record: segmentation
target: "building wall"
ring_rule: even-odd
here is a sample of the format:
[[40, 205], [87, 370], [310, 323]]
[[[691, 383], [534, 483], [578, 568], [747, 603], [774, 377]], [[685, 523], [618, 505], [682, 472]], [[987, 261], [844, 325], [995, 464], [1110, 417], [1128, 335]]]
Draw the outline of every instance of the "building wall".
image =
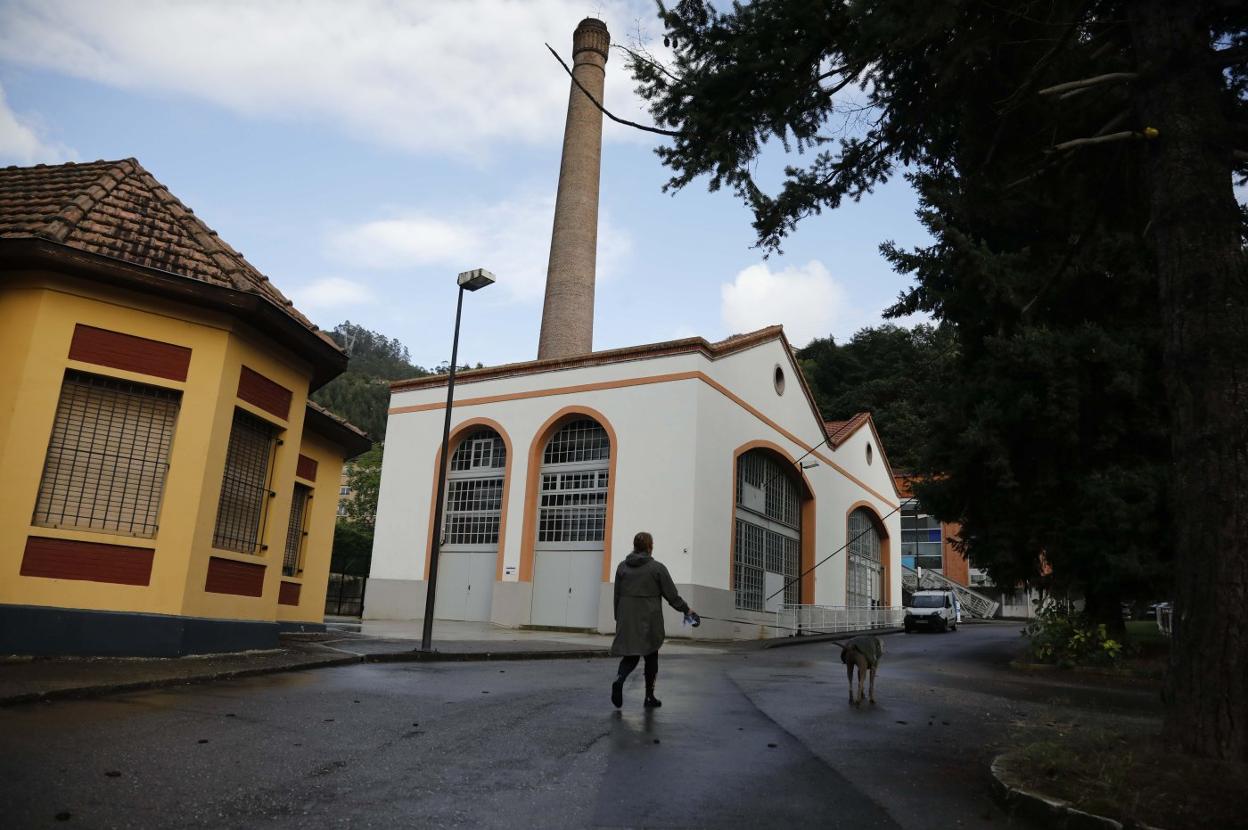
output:
[[[502, 544], [501, 582], [494, 587], [495, 622], [515, 625], [527, 622], [530, 596], [521, 571], [521, 553], [532, 527], [524, 518], [532, 512], [530, 455], [535, 442], [543, 443], [542, 425], [570, 406], [598, 413], [616, 437], [614, 487], [599, 628], [612, 630], [609, 585], [614, 565], [630, 550], [633, 533], [644, 529], [655, 535], [655, 554], [667, 565], [677, 584], [723, 614], [732, 612], [731, 563], [735, 493], [734, 455], [751, 442], [763, 442], [793, 460], [823, 442], [822, 426], [803, 393], [796, 371], [778, 340], [712, 361], [698, 355], [683, 355], [457, 384], [453, 428], [484, 418], [500, 425], [511, 447]], [[398, 391], [391, 400], [366, 617], [418, 619], [423, 613], [425, 569], [445, 387]], [[823, 604], [844, 604], [844, 552], [834, 553], [845, 541], [849, 506], [864, 502], [878, 514], [889, 537], [900, 539], [897, 502], [891, 478], [877, 450], [874, 464], [866, 464], [865, 443], [875, 440], [866, 428], [836, 451], [821, 446], [808, 458], [819, 463], [804, 473], [815, 495], [813, 556], [834, 556], [816, 570], [813, 601]], [[900, 603], [900, 567], [890, 567], [888, 593]], [[772, 377], [777, 364], [787, 373], [784, 395], [776, 394]], [[749, 636], [744, 630], [726, 631], [703, 625], [702, 636]], [[735, 615], [764, 625], [772, 616], [738, 611]]]
[[[298, 453], [316, 463], [314, 478], [296, 475], [295, 482], [313, 488], [305, 522], [306, 534], [302, 555], [302, 573], [295, 576], [282, 576], [277, 608], [277, 620], [318, 624], [323, 620], [336, 519], [338, 490], [343, 464], [342, 451], [329, 442], [305, 429]], [[288, 604], [296, 592], [297, 602]]]
[[[311, 366], [228, 319], [176, 305], [46, 273], [7, 276], [0, 293], [0, 344], [6, 356], [0, 367], [0, 462], [6, 474], [5, 498], [0, 503], [0, 604], [233, 620], [276, 621], [282, 550], [300, 441], [289, 438], [301, 435]], [[65, 370], [70, 369], [179, 391], [181, 395], [155, 537], [142, 538], [106, 531], [33, 526], [32, 517]], [[236, 406], [283, 429], [272, 474], [273, 487], [263, 537], [268, 549], [256, 557], [212, 548], [212, 540], [233, 413]], [[150, 579], [146, 586], [21, 574], [28, 537], [153, 550]], [[185, 381], [68, 358], [77, 323], [191, 349]], [[205, 591], [207, 574], [213, 559], [263, 568], [262, 593], [256, 597]], [[290, 391], [290, 406], [283, 418], [238, 398], [240, 371], [244, 365]], [[342, 456], [320, 447], [335, 482]], [[335, 499], [325, 499], [331, 519]]]
[[[957, 523], [941, 522], [941, 529], [942, 544], [941, 548], [942, 574], [947, 578], [961, 585], [971, 587], [969, 561], [955, 548], [954, 543], [961, 531], [961, 525]], [[906, 479], [905, 475], [896, 475], [896, 486], [902, 497], [907, 499], [913, 496]]]

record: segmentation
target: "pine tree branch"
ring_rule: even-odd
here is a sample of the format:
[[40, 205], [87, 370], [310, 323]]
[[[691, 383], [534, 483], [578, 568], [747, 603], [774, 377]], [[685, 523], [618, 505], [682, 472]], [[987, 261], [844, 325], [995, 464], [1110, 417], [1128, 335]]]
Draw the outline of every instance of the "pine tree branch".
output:
[[1082, 88], [1108, 83], [1134, 80], [1138, 77], [1138, 73], [1130, 72], [1115, 72], [1055, 85], [1038, 91], [1038, 95], [1047, 95], [1063, 93]]
[[1116, 142], [1131, 139], [1144, 138], [1143, 134], [1135, 131], [1124, 131], [1105, 135], [1088, 137], [1070, 140], [1053, 146], [1050, 151], [1064, 151], [1085, 146]]
[[618, 123], [643, 131], [670, 137], [681, 137], [684, 133], [644, 125], [618, 117], [606, 109], [595, 97], [574, 75], [571, 69], [557, 52], [548, 44], [544, 44], [564, 69], [574, 83], [603, 115]]
[[1232, 150], [1232, 156], [1236, 159], [1242, 161], [1248, 161], [1248, 151], [1240, 150]]
[[1242, 46], [1213, 51], [1210, 59], [1212, 65], [1221, 68], [1226, 68], [1243, 62], [1248, 61], [1248, 46]]

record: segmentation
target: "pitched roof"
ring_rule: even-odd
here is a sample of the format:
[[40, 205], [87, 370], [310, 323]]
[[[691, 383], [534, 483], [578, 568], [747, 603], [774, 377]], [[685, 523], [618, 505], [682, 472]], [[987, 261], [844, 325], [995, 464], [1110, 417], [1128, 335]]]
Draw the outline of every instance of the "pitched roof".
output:
[[349, 459], [371, 448], [372, 442], [368, 435], [361, 429], [330, 410], [308, 399], [306, 405], [305, 426], [335, 442], [348, 453], [344, 458]]
[[37, 239], [201, 282], [256, 295], [266, 300], [309, 331], [338, 348], [337, 344], [302, 314], [264, 275], [224, 241], [133, 158], [124, 160], [0, 168], [0, 239]]
[[831, 445], [834, 449], [838, 447], [862, 426], [870, 421], [870, 413], [865, 411], [857, 413], [847, 420], [824, 421], [824, 425]]
[[[731, 336], [721, 341], [711, 342], [701, 337], [694, 337], [594, 352], [567, 358], [550, 358], [461, 371], [456, 373], [456, 384], [466, 383], [567, 369], [581, 368], [690, 353], [700, 353], [713, 360], [783, 336], [782, 326], [775, 325], [749, 333]], [[418, 378], [396, 381], [391, 384], [392, 392], [443, 386], [447, 380], [445, 375], [431, 375]]]

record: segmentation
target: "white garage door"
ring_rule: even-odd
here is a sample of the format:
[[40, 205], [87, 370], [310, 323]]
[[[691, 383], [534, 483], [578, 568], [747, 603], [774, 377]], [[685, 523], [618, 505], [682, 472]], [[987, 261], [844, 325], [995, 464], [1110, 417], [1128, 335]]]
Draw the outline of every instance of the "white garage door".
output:
[[586, 418], [570, 422], [553, 435], [544, 450], [539, 477], [540, 490], [533, 584], [532, 624], [576, 628], [597, 627], [605, 533], [610, 451], [610, 441], [605, 429], [594, 420]]
[[449, 471], [443, 535], [444, 541], [440, 556], [435, 617], [450, 620], [488, 621], [496, 573], [506, 457], [505, 445], [498, 433], [486, 426], [475, 429], [459, 443], [452, 455]]

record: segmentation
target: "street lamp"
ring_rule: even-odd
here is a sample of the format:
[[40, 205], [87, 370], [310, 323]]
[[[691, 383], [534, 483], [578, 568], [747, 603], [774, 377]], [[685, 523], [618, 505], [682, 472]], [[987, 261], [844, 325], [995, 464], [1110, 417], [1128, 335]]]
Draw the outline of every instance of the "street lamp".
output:
[[429, 574], [422, 632], [421, 651], [430, 652], [433, 618], [436, 601], [436, 586], [441, 543], [446, 481], [449, 462], [449, 440], [460, 325], [464, 292], [478, 290], [495, 283], [495, 276], [487, 270], [480, 268], [458, 274], [457, 283], [459, 288], [447, 389], [447, 398], [435, 503], [433, 537], [430, 553]]

